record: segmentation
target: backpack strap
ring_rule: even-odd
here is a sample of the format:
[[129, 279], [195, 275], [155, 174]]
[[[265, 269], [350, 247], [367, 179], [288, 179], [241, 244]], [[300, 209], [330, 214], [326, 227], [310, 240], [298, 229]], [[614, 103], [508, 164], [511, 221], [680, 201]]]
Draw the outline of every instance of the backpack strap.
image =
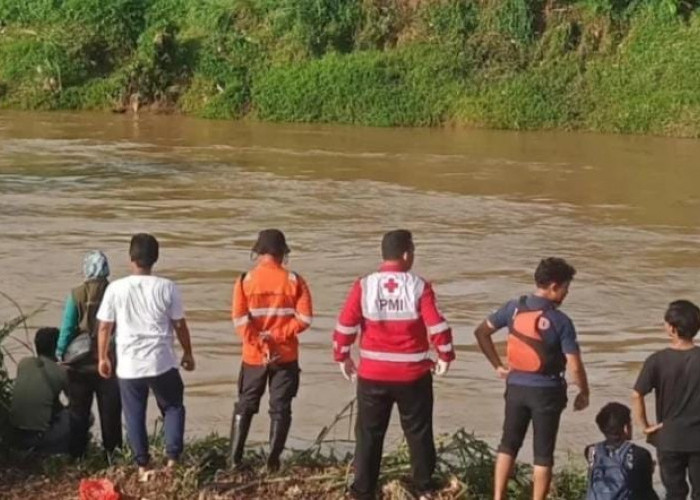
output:
[[594, 460], [596, 456], [603, 456], [607, 454], [607, 451], [605, 442], [604, 441], [596, 444], [594, 448], [594, 452], [593, 456]]
[[517, 303], [516, 308], [513, 314], [513, 318], [521, 312], [535, 311], [540, 310], [543, 314], [547, 311], [554, 309], [554, 306], [549, 300], [545, 306], [546, 307], [532, 309], [527, 304], [528, 295], [522, 295], [517, 299]]
[[627, 470], [631, 470], [633, 467], [633, 442], [627, 441], [620, 446], [616, 451], [618, 454], [621, 462]]
[[590, 467], [593, 465], [595, 458], [597, 454], [598, 444], [594, 444], [596, 445], [591, 445], [587, 448], [586, 459], [589, 466]]
[[527, 295], [523, 295], [519, 297], [517, 306], [516, 313], [520, 311], [528, 311], [529, 309], [527, 306]]
[[517, 315], [521, 312], [530, 310], [527, 306], [527, 295], [523, 295], [518, 298], [516, 306], [510, 319], [509, 324], [512, 330], [512, 325]]
[[[629, 441], [626, 441], [612, 452], [624, 469], [631, 470], [633, 463], [633, 443]], [[593, 465], [597, 456], [603, 456], [609, 453], [609, 448], [604, 441], [590, 447], [588, 451], [587, 458], [590, 467]]]

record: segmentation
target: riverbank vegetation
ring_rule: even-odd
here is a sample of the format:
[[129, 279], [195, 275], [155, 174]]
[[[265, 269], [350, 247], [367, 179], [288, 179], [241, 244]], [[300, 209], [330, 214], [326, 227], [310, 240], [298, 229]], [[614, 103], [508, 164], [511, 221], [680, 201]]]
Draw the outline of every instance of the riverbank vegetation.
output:
[[[40, 498], [44, 500], [76, 498], [82, 478], [108, 479], [118, 488], [124, 499], [236, 499], [252, 498], [327, 499], [342, 498], [351, 477], [351, 455], [337, 450], [351, 450], [352, 444], [348, 441], [334, 441], [333, 437], [350, 431], [355, 408], [353, 401], [339, 412], [306, 449], [293, 451], [284, 456], [282, 471], [268, 475], [264, 468], [266, 457], [262, 447], [249, 449], [246, 456], [249, 467], [242, 471], [230, 472], [227, 466], [228, 440], [214, 435], [188, 442], [180, 466], [172, 471], [160, 470], [150, 482], [139, 482], [130, 452], [126, 450], [108, 460], [95, 444], [83, 461], [75, 462], [63, 457], [40, 458], [29, 453], [13, 451], [8, 447], [5, 438], [8, 431], [7, 418], [11, 400], [12, 381], [5, 362], [14, 362], [7, 343], [12, 340], [21, 343], [23, 355], [31, 355], [31, 347], [15, 330], [26, 328], [25, 314], [0, 326], [0, 450], [0, 499], [15, 499]], [[495, 456], [491, 448], [472, 434], [460, 429], [455, 434], [439, 436], [437, 475], [442, 486], [439, 499], [481, 499], [490, 497], [492, 472]], [[416, 498], [410, 487], [410, 464], [407, 447], [403, 444], [384, 456], [382, 474], [382, 499], [405, 500]], [[584, 497], [585, 475], [575, 469], [562, 469], [556, 474], [553, 499], [561, 500]], [[531, 499], [530, 467], [518, 464], [511, 485], [512, 499]], [[154, 463], [166, 463], [162, 427], [157, 422], [151, 438]]]
[[[54, 458], [38, 463], [35, 458], [13, 458], [12, 464], [0, 463], [0, 478], [4, 487], [0, 498], [11, 499], [40, 498], [48, 500], [76, 498], [82, 478], [109, 479], [126, 499], [133, 498], [164, 499], [243, 499], [247, 498], [334, 499], [343, 498], [345, 489], [351, 478], [349, 457], [339, 457], [331, 452], [321, 452], [318, 446], [285, 455], [283, 469], [277, 474], [267, 474], [264, 469], [265, 457], [261, 450], [249, 450], [247, 457], [250, 467], [243, 471], [231, 472], [226, 469], [227, 439], [212, 436], [189, 443], [179, 469], [171, 472], [160, 470], [148, 483], [139, 482], [134, 466], [130, 464], [128, 454], [117, 457], [111, 465], [95, 451], [82, 463], [72, 464], [64, 459]], [[487, 445], [461, 430], [453, 435], [442, 437], [439, 442], [438, 476], [442, 487], [439, 494], [440, 499], [490, 499], [493, 453]], [[402, 446], [384, 457], [382, 473], [382, 498], [386, 500], [407, 500], [417, 498], [409, 483], [410, 467], [406, 448]], [[551, 497], [555, 500], [568, 500], [585, 496], [585, 477], [580, 473], [563, 470], [555, 477], [555, 491]], [[521, 465], [509, 487], [514, 500], [531, 498], [530, 469]], [[161, 439], [155, 438], [155, 460], [166, 461]]]
[[0, 0], [0, 106], [7, 108], [133, 111], [142, 108], [182, 112], [210, 118], [308, 122], [331, 122], [385, 126], [424, 126], [448, 124], [515, 129], [574, 129], [700, 137], [700, 58], [696, 56], [700, 40], [700, 0], [29, 0]]

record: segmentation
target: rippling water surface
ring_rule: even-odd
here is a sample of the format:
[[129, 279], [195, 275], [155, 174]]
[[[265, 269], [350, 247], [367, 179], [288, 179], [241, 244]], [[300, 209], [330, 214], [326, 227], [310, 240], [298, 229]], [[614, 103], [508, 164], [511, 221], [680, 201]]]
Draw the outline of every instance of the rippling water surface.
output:
[[[413, 229], [418, 249], [416, 271], [434, 281], [442, 310], [454, 327], [458, 357], [447, 378], [436, 382], [436, 428], [441, 432], [464, 426], [496, 444], [502, 416], [502, 384], [476, 349], [471, 331], [486, 314], [509, 298], [530, 290], [532, 270], [542, 256], [557, 255], [568, 258], [580, 270], [565, 307], [577, 326], [592, 386], [592, 409], [565, 414], [560, 441], [561, 454], [574, 453], [598, 436], [593, 421], [597, 409], [609, 399], [627, 400], [642, 359], [665, 344], [661, 322], [665, 306], [672, 299], [686, 297], [699, 301], [700, 235], [700, 141], [573, 134], [291, 126], [205, 121], [169, 116], [132, 117], [83, 114], [0, 114], [0, 289], [28, 309], [46, 302], [46, 310], [32, 320], [33, 325], [58, 324], [65, 294], [80, 281], [81, 257], [87, 248], [103, 248], [110, 256], [114, 278], [126, 274], [129, 235], [142, 230], [157, 234], [163, 246], [158, 271], [182, 285], [199, 368], [186, 376], [189, 433], [228, 432], [241, 349], [229, 321], [232, 282], [250, 263], [250, 248], [258, 229], [274, 226], [284, 229], [292, 246], [291, 267], [309, 280], [314, 296], [316, 322], [302, 337], [302, 389], [295, 403], [294, 440], [310, 441], [353, 396], [353, 388], [343, 380], [331, 358], [330, 336], [337, 312], [353, 279], [376, 268], [381, 233], [396, 226]], [[252, 428], [255, 440], [266, 437], [267, 419], [264, 410]], [[398, 439], [398, 418], [393, 418], [392, 441]], [[7, 318], [11, 307], [3, 302], [0, 311]], [[335, 437], [348, 437], [346, 424]]]

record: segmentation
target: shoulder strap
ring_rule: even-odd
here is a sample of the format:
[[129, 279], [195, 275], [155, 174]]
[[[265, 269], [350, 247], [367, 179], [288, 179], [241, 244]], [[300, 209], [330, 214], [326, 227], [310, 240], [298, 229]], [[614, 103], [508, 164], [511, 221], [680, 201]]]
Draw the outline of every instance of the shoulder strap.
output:
[[519, 297], [517, 306], [517, 310], [520, 311], [526, 311], [530, 309], [527, 306], [527, 295], [523, 295]]
[[629, 441], [623, 443], [617, 451], [621, 462], [626, 468], [631, 469], [632, 467], [632, 463], [633, 455], [632, 451], [633, 443]]
[[598, 444], [594, 444], [596, 445], [590, 445], [587, 450], [587, 453], [586, 458], [589, 466], [592, 466], [594, 462], [597, 453]]
[[82, 283], [82, 284], [72, 290], [72, 296], [75, 303], [77, 308], [81, 302], [85, 302], [87, 299], [87, 287], [86, 283]]
[[520, 313], [530, 311], [527, 307], [527, 296], [522, 294], [517, 300], [517, 302], [512, 314], [509, 319], [509, 327], [513, 328], [512, 327], [514, 321], [516, 317]]
[[600, 442], [595, 445], [594, 450], [594, 460], [595, 458], [596, 457], [603, 456], [607, 455], [607, 452], [605, 442]]

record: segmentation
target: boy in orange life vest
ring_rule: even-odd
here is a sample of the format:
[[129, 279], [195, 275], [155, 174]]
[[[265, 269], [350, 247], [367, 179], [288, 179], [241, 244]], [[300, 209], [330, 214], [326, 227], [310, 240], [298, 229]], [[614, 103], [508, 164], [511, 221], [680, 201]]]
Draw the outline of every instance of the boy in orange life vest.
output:
[[[433, 404], [432, 370], [439, 376], [446, 374], [450, 364], [455, 358], [451, 329], [437, 307], [434, 293], [430, 284], [410, 271], [414, 260], [414, 246], [411, 233], [405, 230], [395, 230], [385, 234], [382, 241], [382, 264], [379, 270], [355, 281], [341, 312], [333, 335], [334, 357], [346, 379], [357, 379], [358, 414], [356, 428], [355, 479], [350, 492], [357, 500], [374, 499], [376, 492], [381, 463], [383, 443], [394, 403], [398, 406], [402, 426], [410, 452], [413, 479], [418, 493], [428, 493], [435, 488], [432, 480], [436, 459], [432, 424]], [[349, 351], [360, 333], [359, 365], [356, 369]], [[431, 344], [437, 353], [437, 362], [433, 362], [430, 356]]]
[[257, 264], [252, 270], [242, 275], [235, 283], [233, 294], [232, 318], [237, 332], [243, 341], [242, 364], [238, 380], [238, 400], [235, 405], [231, 431], [231, 461], [234, 468], [241, 465], [245, 443], [253, 416], [258, 412], [260, 400], [268, 383], [270, 390], [270, 450], [267, 462], [268, 469], [273, 471], [279, 469], [279, 459], [285, 445], [291, 424], [291, 401], [297, 394], [299, 383], [298, 344], [297, 335], [309, 327], [312, 320], [312, 305], [310, 293], [306, 284], [300, 276], [285, 269], [283, 265], [290, 251], [283, 233], [275, 229], [260, 231], [258, 239], [252, 250], [257, 257]]
[[[564, 373], [568, 365], [574, 382], [580, 391], [574, 402], [574, 411], [588, 407], [589, 391], [585, 369], [582, 361], [574, 327], [569, 317], [558, 309], [567, 295], [570, 283], [577, 271], [563, 259], [548, 258], [541, 261], [534, 276], [537, 289], [534, 294], [510, 301], [480, 324], [475, 331], [479, 346], [500, 377], [506, 379], [505, 414], [502, 439], [498, 451], [495, 471], [494, 500], [505, 498], [508, 480], [511, 475], [515, 460], [531, 420], [533, 425], [534, 469], [533, 500], [544, 500], [548, 493], [552, 476], [553, 456], [561, 414], [567, 404], [567, 388]], [[492, 335], [505, 326], [509, 327], [508, 344], [508, 366], [504, 365], [494, 346]]]

